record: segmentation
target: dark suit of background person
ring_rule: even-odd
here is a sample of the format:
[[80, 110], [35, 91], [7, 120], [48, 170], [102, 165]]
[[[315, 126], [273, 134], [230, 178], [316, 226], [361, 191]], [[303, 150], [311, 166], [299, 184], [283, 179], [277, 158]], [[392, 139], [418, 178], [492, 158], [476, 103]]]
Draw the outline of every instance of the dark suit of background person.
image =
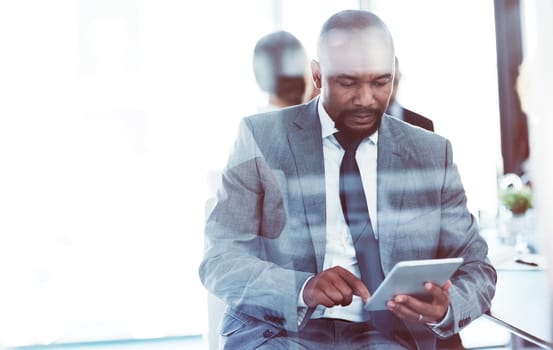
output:
[[401, 77], [401, 72], [399, 68], [398, 60], [396, 57], [395, 62], [395, 66], [396, 70], [393, 85], [393, 89], [388, 108], [387, 107], [386, 113], [406, 122], [413, 125], [418, 126], [422, 128], [430, 131], [434, 131], [433, 121], [421, 115], [403, 107], [399, 103], [396, 98], [397, 91]]
[[307, 57], [304, 47], [298, 39], [290, 33], [285, 31], [278, 31], [266, 35], [259, 39], [255, 45], [253, 57], [253, 67], [255, 78], [260, 88], [269, 95], [268, 106], [264, 109], [267, 111], [299, 104], [302, 103], [306, 89]]
[[[466, 207], [466, 198], [448, 140], [382, 114], [387, 105], [393, 76], [393, 47], [389, 33], [379, 18], [366, 11], [344, 11], [330, 17], [321, 30], [319, 60], [312, 63], [313, 77], [316, 86], [321, 89], [321, 95], [309, 103], [245, 118], [240, 126], [236, 143], [224, 172], [216, 204], [206, 223], [204, 257], [200, 267], [200, 278], [208, 290], [226, 302], [228, 307], [221, 323], [222, 344], [227, 349], [288, 349], [289, 342], [304, 341], [305, 334], [332, 337], [339, 328], [318, 328], [320, 324], [340, 324], [340, 330], [362, 328], [365, 333], [339, 333], [345, 337], [328, 346], [326, 340], [310, 348], [325, 349], [356, 341], [363, 335], [362, 343], [386, 342], [393, 346], [405, 345], [413, 336], [419, 349], [430, 350], [435, 348], [437, 336], [451, 336], [488, 309], [495, 290], [496, 272], [486, 259], [487, 245], [478, 232], [476, 222]], [[345, 254], [338, 245], [328, 246], [327, 208], [337, 208], [338, 194], [328, 203], [327, 180], [338, 175], [327, 170], [327, 146], [340, 153], [340, 147], [331, 133], [336, 129], [367, 133], [363, 144], [377, 151], [373, 166], [378, 170], [374, 173], [376, 212], [370, 211], [377, 235], [382, 269], [386, 275], [396, 262], [407, 260], [463, 256], [465, 261], [451, 280], [451, 286], [432, 286], [433, 303], [407, 304], [417, 301], [408, 295], [387, 305], [409, 330], [403, 339], [385, 337], [366, 320], [347, 322], [324, 316], [358, 305], [356, 317], [364, 317], [361, 303], [351, 301], [357, 294], [366, 302], [370, 295], [361, 280], [343, 266], [325, 266], [330, 249]], [[386, 47], [385, 74], [359, 83], [352, 95], [359, 109], [339, 111], [346, 105], [339, 92], [349, 89], [347, 82], [336, 82], [341, 67], [357, 67], [353, 61], [341, 66], [338, 61], [352, 57], [340, 49], [341, 42], [330, 40], [344, 37], [349, 50], [362, 51], [360, 62], [365, 62], [365, 56], [380, 53], [372, 47], [358, 49], [365, 35], [378, 37], [375, 48]], [[324, 307], [318, 301], [321, 295], [340, 284], [340, 295], [332, 294], [332, 305], [343, 304], [347, 307]], [[324, 284], [339, 275], [335, 285]], [[361, 164], [362, 173], [369, 169]], [[323, 136], [323, 130], [332, 132]]]

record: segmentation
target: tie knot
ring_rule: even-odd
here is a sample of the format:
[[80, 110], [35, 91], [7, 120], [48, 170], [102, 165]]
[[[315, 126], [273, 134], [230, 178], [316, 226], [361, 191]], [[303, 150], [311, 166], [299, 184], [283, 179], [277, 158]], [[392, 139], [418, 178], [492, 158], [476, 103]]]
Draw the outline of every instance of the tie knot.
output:
[[345, 132], [343, 131], [339, 131], [334, 134], [335, 138], [346, 151], [355, 151], [365, 136], [352, 133]]

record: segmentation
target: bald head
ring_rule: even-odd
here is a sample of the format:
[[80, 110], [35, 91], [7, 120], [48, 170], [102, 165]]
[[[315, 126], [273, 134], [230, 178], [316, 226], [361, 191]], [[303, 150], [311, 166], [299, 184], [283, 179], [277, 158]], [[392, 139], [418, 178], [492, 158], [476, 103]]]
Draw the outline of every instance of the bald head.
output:
[[322, 37], [334, 30], [355, 31], [355, 30], [359, 31], [371, 27], [380, 28], [388, 32], [387, 26], [385, 24], [379, 17], [369, 11], [359, 10], [345, 10], [332, 15], [323, 25], [319, 36]]
[[333, 54], [334, 57], [341, 54], [351, 54], [351, 50], [344, 51], [344, 49], [356, 48], [354, 51], [357, 56], [358, 60], [366, 60], [368, 50], [372, 57], [384, 61], [373, 63], [386, 64], [392, 64], [395, 54], [393, 41], [390, 33], [384, 22], [377, 16], [369, 11], [359, 10], [345, 10], [332, 15], [323, 25], [318, 40], [317, 50], [319, 59], [323, 65], [330, 59], [329, 54]]

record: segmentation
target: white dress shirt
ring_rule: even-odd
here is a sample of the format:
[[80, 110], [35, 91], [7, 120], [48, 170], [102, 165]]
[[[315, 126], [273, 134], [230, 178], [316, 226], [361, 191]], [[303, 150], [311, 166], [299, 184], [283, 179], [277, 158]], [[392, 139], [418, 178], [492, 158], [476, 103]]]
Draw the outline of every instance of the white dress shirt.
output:
[[[325, 176], [327, 230], [326, 243], [326, 248], [323, 266], [325, 270], [334, 266], [341, 266], [360, 278], [360, 272], [350, 231], [343, 214], [339, 194], [340, 165], [345, 151], [338, 142], [333, 135], [337, 130], [333, 121], [325, 110], [321, 102], [319, 100], [318, 109], [322, 132]], [[356, 152], [356, 160], [358, 164], [374, 233], [377, 238], [376, 191], [377, 179], [377, 138], [379, 134], [375, 133], [362, 141]], [[354, 296], [351, 304], [345, 307], [337, 306], [330, 308], [325, 308], [323, 312], [316, 313], [312, 317], [326, 317], [343, 319], [357, 322], [366, 320], [367, 316], [363, 309], [363, 303], [360, 297]]]

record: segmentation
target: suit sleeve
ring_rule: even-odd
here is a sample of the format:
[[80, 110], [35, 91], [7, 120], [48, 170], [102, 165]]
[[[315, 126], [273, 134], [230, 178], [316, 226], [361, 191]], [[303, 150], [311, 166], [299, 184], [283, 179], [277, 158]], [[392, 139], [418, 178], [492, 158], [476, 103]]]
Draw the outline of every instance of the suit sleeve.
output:
[[466, 205], [467, 201], [458, 171], [452, 160], [452, 153], [451, 144], [447, 140], [445, 150], [445, 174], [441, 192], [441, 215], [439, 253], [440, 257], [463, 256], [464, 263], [452, 278], [452, 285], [449, 292], [452, 315], [452, 322], [444, 327], [432, 329], [441, 337], [447, 337], [458, 332], [472, 321], [490, 309], [490, 304], [495, 292], [496, 274], [487, 257], [487, 244], [479, 234], [477, 224], [475, 219], [468, 210]]
[[248, 121], [244, 120], [240, 125], [238, 137], [222, 177], [222, 185], [217, 195], [217, 202], [206, 223], [204, 257], [199, 270], [201, 279], [206, 288], [226, 302], [232, 308], [253, 317], [293, 331], [297, 330], [298, 293], [309, 274], [276, 264], [268, 257], [264, 241], [278, 238], [286, 223], [286, 213], [281, 192], [277, 182], [259, 149]]

